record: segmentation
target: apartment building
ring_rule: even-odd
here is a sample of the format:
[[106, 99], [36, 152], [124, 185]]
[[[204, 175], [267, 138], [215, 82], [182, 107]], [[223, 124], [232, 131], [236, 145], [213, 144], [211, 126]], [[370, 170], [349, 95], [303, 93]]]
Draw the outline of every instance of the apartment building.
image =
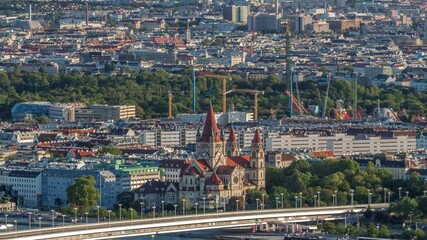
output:
[[393, 153], [411, 151], [416, 149], [416, 141], [415, 137], [411, 136], [400, 136], [386, 137], [371, 135], [357, 135], [355, 136], [347, 135], [341, 137], [338, 139], [332, 139], [327, 141], [327, 149], [333, 151], [335, 156], [340, 156], [354, 154], [374, 154], [378, 153], [387, 152]]
[[110, 171], [88, 170], [81, 170], [75, 169], [71, 170], [67, 169], [45, 169], [42, 173], [42, 183], [41, 187], [42, 197], [41, 205], [45, 207], [60, 207], [67, 204], [67, 193], [66, 191], [68, 187], [74, 184], [76, 179], [86, 175], [94, 177], [95, 181], [95, 187], [97, 188], [101, 195], [100, 205], [107, 208], [113, 207], [116, 202], [116, 198], [119, 193], [123, 191], [120, 183], [115, 175]]
[[37, 171], [25, 171], [16, 170], [12, 171], [0, 171], [0, 185], [10, 186], [16, 193], [18, 197], [18, 207], [37, 207], [41, 205], [42, 191], [42, 183], [41, 172]]
[[265, 142], [266, 142], [266, 151], [287, 150], [310, 149], [316, 151], [323, 150], [327, 150], [327, 142], [330, 140], [340, 139], [346, 135], [342, 133], [342, 134], [327, 135], [317, 134], [304, 134], [300, 135], [288, 134], [278, 134], [273, 137], [268, 137]]

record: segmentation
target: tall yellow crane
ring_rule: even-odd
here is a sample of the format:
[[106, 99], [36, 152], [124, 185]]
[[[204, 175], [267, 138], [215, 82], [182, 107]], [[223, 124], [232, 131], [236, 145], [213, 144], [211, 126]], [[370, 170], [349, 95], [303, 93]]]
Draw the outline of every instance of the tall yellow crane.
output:
[[[222, 112], [225, 113], [226, 111], [226, 85], [227, 77], [223, 75], [221, 75], [210, 73], [201, 73], [200, 76], [205, 77], [209, 77], [213, 78], [222, 79]], [[230, 78], [227, 79], [231, 80]]]
[[264, 91], [255, 90], [249, 89], [234, 89], [227, 91], [227, 79], [232, 80], [228, 77], [226, 77], [222, 75], [220, 75], [208, 73], [209, 74], [203, 74], [200, 76], [222, 79], [222, 112], [226, 114], [227, 108], [227, 94], [234, 92], [247, 93], [253, 93], [254, 95], [254, 120], [258, 121], [258, 97], [259, 93], [264, 94]]
[[[261, 94], [259, 93], [264, 94], [264, 91], [255, 90], [251, 89], [234, 89], [224, 92], [223, 90], [223, 105], [225, 100], [226, 102], [226, 95], [229, 93], [235, 92], [246, 93], [253, 93], [254, 95], [254, 120], [257, 121], [258, 119], [258, 95]], [[224, 105], [223, 106], [224, 108]]]

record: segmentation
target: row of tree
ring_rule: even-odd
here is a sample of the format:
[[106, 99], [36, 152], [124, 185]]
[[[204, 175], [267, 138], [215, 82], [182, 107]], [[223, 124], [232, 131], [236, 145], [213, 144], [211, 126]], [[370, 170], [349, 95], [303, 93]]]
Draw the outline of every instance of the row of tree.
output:
[[[167, 93], [169, 89], [176, 93], [173, 98], [173, 113], [192, 113], [192, 88], [191, 71], [185, 71], [178, 74], [168, 73], [163, 71], [131, 73], [130, 77], [118, 76], [111, 77], [61, 73], [57, 75], [50, 75], [44, 71], [28, 73], [23, 72], [17, 67], [13, 73], [0, 73], [0, 116], [5, 119], [10, 117], [10, 110], [14, 104], [27, 101], [75, 102], [111, 104], [131, 104], [137, 106], [137, 115], [144, 118], [157, 117], [165, 117], [167, 113], [168, 103]], [[381, 89], [375, 86], [366, 87], [358, 86], [359, 108], [363, 114], [372, 114], [377, 105], [378, 98], [382, 107], [390, 107], [396, 110], [405, 109], [404, 114], [426, 114], [427, 93], [418, 93], [410, 89], [399, 88]], [[275, 75], [271, 75], [266, 79], [259, 81], [248, 81], [237, 75], [230, 75], [231, 80], [227, 82], [227, 89], [256, 89], [264, 91], [264, 95], [259, 95], [259, 102], [260, 116], [266, 118], [270, 116], [270, 109], [276, 112], [279, 117], [289, 114], [288, 98], [284, 93], [287, 84]], [[221, 109], [221, 79], [200, 76], [197, 80], [197, 111], [205, 112], [211, 100], [216, 110]], [[326, 89], [326, 85], [315, 82], [306, 81], [299, 84], [301, 99], [305, 106], [312, 105], [323, 106]], [[332, 79], [327, 109], [332, 109], [335, 105], [335, 100], [343, 99], [347, 102], [352, 102], [352, 86], [349, 82]], [[233, 102], [237, 110], [244, 111], [253, 111], [253, 96], [249, 94], [228, 94], [228, 103]]]

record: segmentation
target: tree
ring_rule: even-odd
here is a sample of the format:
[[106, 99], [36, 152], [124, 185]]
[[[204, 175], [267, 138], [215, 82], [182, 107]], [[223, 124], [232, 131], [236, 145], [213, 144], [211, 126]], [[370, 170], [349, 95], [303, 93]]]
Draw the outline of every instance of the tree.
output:
[[383, 225], [382, 224], [379, 228], [378, 233], [378, 237], [385, 238], [391, 237], [390, 236], [390, 232], [387, 226]]
[[117, 155], [119, 156], [122, 155], [122, 150], [116, 147], [112, 147], [106, 146], [107, 147], [103, 147], [99, 152], [103, 154], [110, 153], [108, 154]]
[[228, 201], [228, 202], [226, 206], [227, 211], [236, 211], [236, 210], [238, 206], [238, 210], [241, 211], [244, 209], [243, 202], [243, 198], [239, 197], [231, 197]]
[[80, 211], [84, 212], [88, 212], [92, 207], [96, 206], [101, 197], [98, 191], [95, 186], [95, 180], [93, 176], [88, 176], [86, 175], [76, 179], [74, 184], [68, 187], [66, 191], [67, 193], [68, 201], [72, 207], [77, 207]]
[[184, 208], [184, 205], [186, 210], [190, 210], [193, 206], [193, 203], [189, 200], [187, 196], [184, 196], [180, 199], [178, 199], [177, 210], [181, 210], [181, 212]]
[[404, 197], [399, 201], [391, 203], [389, 210], [390, 213], [393, 213], [399, 216], [403, 216], [406, 217], [411, 213], [413, 213], [417, 211], [418, 205], [417, 201], [415, 199], [408, 197]]
[[130, 208], [135, 200], [133, 192], [129, 191], [124, 191], [117, 195], [116, 199], [117, 203], [118, 204], [122, 204], [122, 207], [128, 209], [126, 208]]

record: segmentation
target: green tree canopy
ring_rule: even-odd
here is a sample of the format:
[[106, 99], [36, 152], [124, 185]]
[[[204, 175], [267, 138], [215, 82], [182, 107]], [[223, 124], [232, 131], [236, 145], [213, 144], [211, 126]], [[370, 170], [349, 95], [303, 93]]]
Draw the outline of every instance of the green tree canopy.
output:
[[88, 212], [91, 208], [97, 205], [97, 203], [100, 199], [100, 195], [98, 191], [95, 186], [95, 180], [93, 176], [86, 176], [86, 175], [76, 179], [74, 184], [68, 187], [66, 191], [67, 193], [68, 201], [72, 207], [77, 207], [80, 211], [84, 212]]

